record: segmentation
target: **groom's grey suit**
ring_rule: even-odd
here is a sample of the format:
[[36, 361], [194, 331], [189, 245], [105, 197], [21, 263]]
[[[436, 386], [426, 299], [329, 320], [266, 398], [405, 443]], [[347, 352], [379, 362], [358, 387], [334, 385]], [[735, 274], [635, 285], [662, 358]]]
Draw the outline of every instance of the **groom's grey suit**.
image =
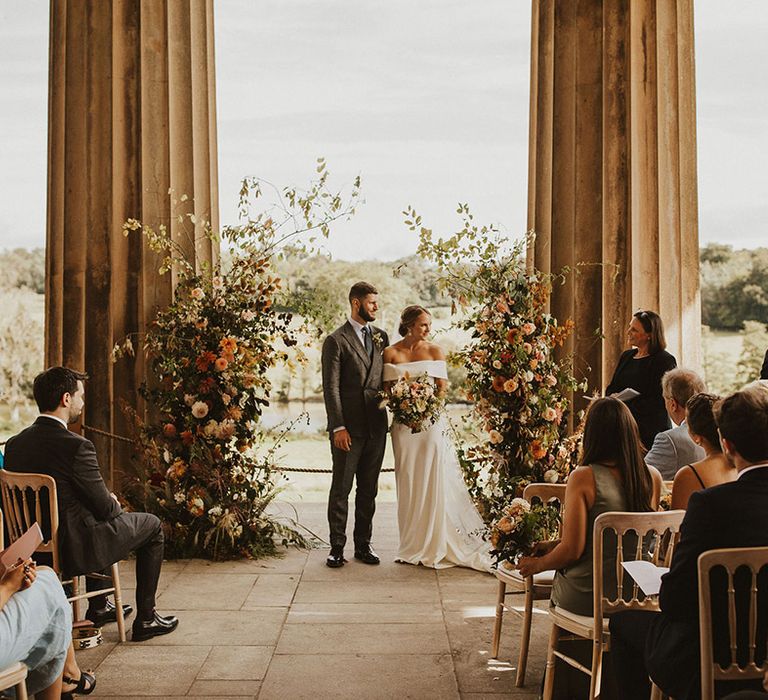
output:
[[[348, 499], [355, 476], [357, 480], [355, 504], [354, 551], [366, 551], [370, 543], [379, 476], [386, 443], [387, 423], [386, 411], [379, 407], [380, 400], [378, 393], [382, 388], [383, 363], [382, 351], [389, 344], [385, 331], [372, 326], [372, 353], [368, 353], [350, 323], [346, 323], [325, 338], [322, 350], [322, 368], [323, 390], [331, 442], [333, 473], [328, 506], [331, 548], [343, 548], [346, 542], [346, 530], [348, 511]], [[351, 448], [347, 453], [333, 445], [334, 429], [344, 426], [351, 436]]]

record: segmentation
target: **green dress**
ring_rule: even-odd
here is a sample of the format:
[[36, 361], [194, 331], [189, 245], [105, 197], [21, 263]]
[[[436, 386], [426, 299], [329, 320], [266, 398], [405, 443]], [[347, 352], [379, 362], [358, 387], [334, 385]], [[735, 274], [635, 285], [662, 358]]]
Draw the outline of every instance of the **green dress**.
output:
[[[587, 525], [587, 538], [585, 548], [580, 558], [570, 566], [556, 572], [551, 595], [551, 604], [565, 609], [575, 614], [591, 616], [593, 612], [593, 527], [596, 518], [603, 513], [614, 511], [628, 511], [623, 486], [608, 467], [598, 464], [594, 464], [589, 466], [593, 472], [595, 483], [595, 502], [588, 512]], [[604, 550], [607, 554], [604, 559], [604, 586], [607, 591], [616, 591], [615, 570], [616, 533], [609, 532], [606, 537]], [[632, 544], [625, 535], [623, 548], [635, 551]]]

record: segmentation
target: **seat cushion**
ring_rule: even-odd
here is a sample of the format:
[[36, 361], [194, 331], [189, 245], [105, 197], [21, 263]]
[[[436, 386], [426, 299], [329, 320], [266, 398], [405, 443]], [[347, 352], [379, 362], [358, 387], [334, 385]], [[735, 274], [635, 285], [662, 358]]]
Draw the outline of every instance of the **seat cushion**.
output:
[[[514, 569], [508, 569], [505, 567], [499, 567], [496, 571], [496, 577], [501, 581], [515, 585], [520, 588], [524, 588], [524, 579], [518, 570]], [[538, 573], [533, 576], [533, 580], [534, 586], [552, 586], [555, 574], [555, 570], [549, 570]]]
[[[594, 621], [592, 616], [579, 615], [558, 606], [549, 610], [554, 623], [563, 628], [578, 635], [590, 638], [592, 637]], [[607, 635], [609, 622], [608, 618], [603, 618], [603, 632]]]

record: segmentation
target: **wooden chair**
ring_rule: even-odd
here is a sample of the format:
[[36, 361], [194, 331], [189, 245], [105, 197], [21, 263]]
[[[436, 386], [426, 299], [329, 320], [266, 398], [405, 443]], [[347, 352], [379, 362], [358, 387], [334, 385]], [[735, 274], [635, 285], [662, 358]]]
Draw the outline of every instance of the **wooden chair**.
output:
[[[45, 534], [46, 529], [43, 517], [45, 503], [50, 522], [49, 529], [50, 539], [39, 546], [37, 552], [51, 554], [52, 566], [61, 579], [61, 564], [58, 549], [58, 534], [59, 518], [55, 480], [48, 475], [16, 472], [0, 471], [0, 492], [8, 523], [10, 542], [16, 541], [34, 522], [39, 522]], [[73, 595], [67, 599], [73, 603], [75, 621], [80, 619], [79, 601], [114, 592], [117, 624], [120, 641], [125, 643], [126, 637], [118, 563], [111, 565], [111, 575], [107, 576], [99, 573], [88, 573], [86, 577], [112, 581], [113, 586], [92, 592], [80, 592], [79, 575], [61, 584], [71, 584]], [[41, 495], [46, 489], [48, 495]]]
[[[698, 559], [701, 694], [702, 700], [714, 700], [714, 680], [730, 680], [763, 679], [768, 672], [768, 659], [764, 659], [759, 666], [756, 662], [756, 646], [758, 635], [758, 579], [761, 569], [768, 566], [768, 547], [734, 548], [713, 550], [702, 553]], [[730, 664], [724, 669], [714, 658], [712, 623], [710, 572], [716, 568], [724, 569], [727, 576], [728, 620], [728, 633], [730, 653]], [[737, 594], [734, 579], [737, 569], [745, 566], [751, 574], [747, 619], [740, 620], [739, 628], [747, 625], [748, 635], [748, 650], [739, 649], [737, 642], [737, 619], [736, 600]], [[747, 651], [747, 665], [742, 667], [737, 661], [738, 653]]]
[[26, 686], [26, 679], [28, 672], [27, 667], [21, 662], [17, 662], [7, 668], [0, 670], [0, 691], [11, 688], [15, 688], [16, 700], [28, 700], [28, 696]]
[[[659, 565], [667, 565], [671, 559], [674, 546], [674, 537], [670, 537], [670, 545], [664, 549], [663, 561], [659, 560], [662, 538], [668, 531], [674, 535], [678, 530], [686, 511], [678, 511], [638, 513], [610, 512], [600, 515], [595, 521], [593, 531], [593, 617], [577, 615], [559, 607], [549, 610], [552, 625], [547, 654], [543, 700], [551, 700], [554, 688], [555, 661], [557, 657], [591, 677], [589, 696], [592, 700], [600, 695], [603, 651], [609, 648], [608, 614], [626, 610], [645, 610], [658, 611], [658, 601], [656, 597], [638, 598], [641, 593], [638, 586], [624, 571], [622, 561], [643, 559], [644, 544], [652, 534], [653, 542], [651, 561]], [[604, 534], [607, 530], [616, 533], [616, 558], [615, 573], [617, 586], [615, 599], [609, 598], [610, 593], [604, 590]], [[589, 668], [558, 650], [558, 644], [561, 639], [588, 639], [592, 641], [592, 660]], [[625, 559], [624, 537], [630, 532], [637, 541], [632, 559]], [[625, 588], [631, 587], [631, 598], [625, 599]], [[569, 636], [560, 636], [564, 630]]]
[[[16, 700], [27, 700], [26, 679], [28, 671], [27, 667], [21, 662], [16, 662], [9, 667], [4, 669], [0, 669], [0, 691], [15, 687]], [[0, 552], [4, 547], [4, 533], [3, 514], [2, 509], [0, 509]]]
[[[523, 621], [516, 679], [516, 687], [524, 687], [530, 639], [534, 600], [549, 600], [554, 577], [554, 571], [543, 572], [532, 577], [522, 577], [517, 570], [499, 568], [494, 572], [498, 582], [498, 590], [492, 648], [492, 658], [498, 658], [503, 617], [505, 611], [511, 611], [522, 616]], [[565, 496], [565, 484], [534, 483], [527, 486], [523, 493], [523, 497], [530, 502], [536, 497], [545, 503], [554, 500], [559, 501], [561, 512]], [[525, 593], [524, 611], [505, 605], [505, 596], [514, 593]], [[513, 590], [507, 591], [508, 586]]]

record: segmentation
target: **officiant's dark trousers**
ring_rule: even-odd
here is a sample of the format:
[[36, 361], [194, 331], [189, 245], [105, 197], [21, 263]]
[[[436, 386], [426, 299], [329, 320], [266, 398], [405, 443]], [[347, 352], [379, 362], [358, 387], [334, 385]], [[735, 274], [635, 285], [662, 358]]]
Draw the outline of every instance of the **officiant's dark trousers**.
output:
[[330, 533], [330, 543], [332, 548], [343, 548], [346, 543], [346, 531], [348, 515], [348, 502], [353, 483], [356, 478], [354, 540], [355, 551], [365, 550], [370, 544], [372, 533], [372, 522], [375, 510], [375, 500], [378, 488], [378, 481], [386, 443], [386, 432], [367, 438], [352, 435], [351, 451], [346, 452], [335, 447], [331, 436], [331, 445], [333, 468], [333, 474], [328, 506], [328, 517]]

